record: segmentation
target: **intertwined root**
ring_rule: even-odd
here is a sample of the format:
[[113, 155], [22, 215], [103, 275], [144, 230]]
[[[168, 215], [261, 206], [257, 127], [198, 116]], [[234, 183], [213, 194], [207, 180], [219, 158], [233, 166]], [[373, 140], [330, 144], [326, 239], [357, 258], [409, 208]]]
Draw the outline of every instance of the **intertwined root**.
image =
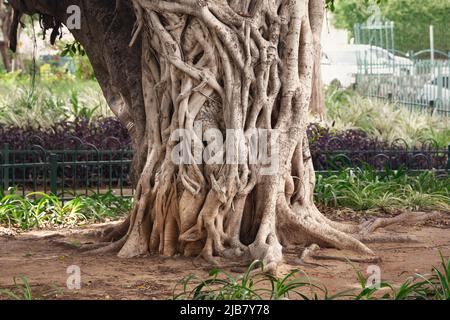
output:
[[[299, 262], [307, 264], [308, 258], [319, 259], [334, 259], [344, 261], [348, 260], [374, 263], [380, 260], [363, 242], [408, 242], [416, 240], [408, 235], [377, 235], [372, 233], [380, 228], [399, 223], [416, 223], [432, 219], [439, 219], [443, 215], [437, 212], [425, 213], [404, 213], [392, 218], [378, 218], [355, 225], [334, 222], [323, 216], [311, 202], [290, 204], [286, 196], [286, 190], [279, 192], [268, 192], [278, 179], [271, 179], [274, 184], [265, 184], [263, 188], [256, 188], [255, 192], [264, 190], [265, 197], [258, 202], [255, 209], [261, 210], [262, 215], [253, 219], [242, 219], [243, 215], [255, 214], [254, 210], [244, 210], [252, 207], [244, 201], [247, 197], [240, 198], [233, 210], [225, 213], [221, 201], [211, 193], [202, 202], [189, 198], [190, 206], [183, 208], [175, 206], [179, 212], [173, 212], [184, 216], [171, 230], [176, 232], [178, 238], [173, 234], [169, 237], [172, 241], [167, 240], [168, 233], [163, 230], [171, 227], [171, 222], [166, 220], [165, 224], [160, 227], [153, 226], [153, 232], [160, 229], [163, 245], [149, 250], [169, 255], [180, 254], [200, 257], [212, 264], [217, 265], [219, 257], [249, 262], [255, 259], [263, 261], [267, 272], [276, 272], [278, 264], [282, 261], [282, 247], [290, 243], [301, 244], [306, 248], [302, 253]], [[129, 221], [136, 221], [136, 217], [130, 216], [125, 223], [114, 230], [109, 230], [110, 234], [119, 235], [118, 230], [124, 231], [124, 226], [129, 226], [127, 234], [123, 234], [120, 240], [101, 248], [95, 248], [94, 252], [98, 254], [113, 251], [122, 251], [122, 257], [129, 257], [148, 253], [148, 247], [142, 251], [135, 251], [136, 248], [141, 248], [143, 238], [129, 237], [133, 230]], [[246, 245], [241, 241], [240, 230], [251, 230], [246, 221], [260, 225], [253, 236], [252, 242]], [[357, 256], [324, 255], [319, 252], [321, 247], [352, 250]], [[201, 211], [195, 218], [187, 216], [194, 207]], [[132, 249], [131, 254], [124, 256], [125, 242]], [[181, 225], [181, 221], [191, 220], [190, 228]], [[133, 212], [138, 215], [138, 205]], [[283, 239], [283, 246], [278, 239]], [[174, 244], [169, 250], [167, 246]], [[149, 236], [143, 239], [153, 238]]]
[[[362, 242], [382, 240], [379, 236], [368, 234], [379, 227], [402, 220], [379, 220], [359, 226], [352, 226], [331, 221], [322, 215], [313, 203], [315, 177], [306, 132], [308, 111], [321, 109], [320, 52], [320, 37], [323, 21], [324, 2], [320, 0], [238, 0], [167, 1], [155, 0], [133, 0], [137, 19], [131, 46], [142, 37], [142, 86], [145, 109], [137, 113], [131, 107], [128, 114], [140, 114], [132, 119], [131, 128], [145, 128], [145, 142], [138, 146], [137, 154], [146, 154], [142, 172], [138, 181], [134, 208], [126, 224], [109, 234], [109, 238], [118, 240], [99, 251], [118, 250], [120, 257], [131, 257], [151, 252], [168, 255], [198, 256], [216, 265], [219, 257], [244, 260], [258, 259], [263, 261], [268, 271], [275, 271], [282, 258], [282, 247], [290, 243], [299, 243], [309, 248], [302, 258], [317, 251], [319, 246], [353, 250], [360, 258], [376, 260], [376, 255]], [[276, 137], [276, 141], [267, 148], [276, 154], [278, 166], [268, 176], [262, 173], [267, 163], [252, 163], [251, 132], [265, 130], [271, 138]], [[233, 143], [230, 149], [223, 147], [209, 156], [222, 158], [222, 162], [208, 161], [196, 162], [196, 155], [205, 153], [207, 144], [218, 142], [207, 133], [212, 130], [219, 131], [229, 140], [237, 130], [245, 134], [244, 144]], [[183, 154], [181, 163], [173, 160], [173, 153], [177, 148], [177, 141], [172, 138], [181, 134], [185, 140], [201, 142], [193, 145], [178, 144]], [[399, 241], [411, 240], [406, 237], [395, 237]]]

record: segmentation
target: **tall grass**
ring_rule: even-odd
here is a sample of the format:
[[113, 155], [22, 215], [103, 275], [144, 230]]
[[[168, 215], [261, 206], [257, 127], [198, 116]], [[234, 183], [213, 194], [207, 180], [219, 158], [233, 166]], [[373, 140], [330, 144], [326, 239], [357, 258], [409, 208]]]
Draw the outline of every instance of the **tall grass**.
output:
[[52, 127], [56, 124], [63, 121], [77, 121], [77, 119], [85, 119], [94, 120], [100, 117], [108, 117], [113, 115], [109, 109], [97, 82], [92, 80], [82, 81], [66, 76], [63, 78], [39, 78], [35, 88], [31, 88], [26, 76], [11, 74], [2, 74], [0, 78], [0, 125], [9, 127], [26, 128], [31, 128], [45, 130]]
[[423, 172], [415, 175], [409, 173], [405, 170], [388, 170], [384, 172], [378, 172], [371, 168], [367, 167], [360, 169], [348, 169], [332, 174], [318, 174], [315, 192], [316, 201], [327, 206], [350, 208], [356, 210], [372, 210], [395, 211], [399, 209], [420, 210], [441, 210], [450, 212], [450, 176], [438, 177], [434, 171]]
[[339, 89], [332, 87], [328, 87], [326, 94], [327, 125], [339, 131], [350, 129], [358, 129], [364, 131], [371, 137], [376, 138], [391, 143], [398, 139], [403, 139], [411, 146], [417, 145], [421, 141], [432, 139], [436, 141], [441, 148], [445, 148], [450, 142], [450, 118], [437, 115], [432, 115], [428, 112], [424, 111], [409, 111], [407, 108], [397, 105], [364, 97], [353, 91]]
[[72, 226], [90, 222], [100, 222], [110, 219], [116, 219], [128, 213], [132, 205], [132, 200], [113, 195], [111, 192], [101, 195], [85, 196], [79, 196], [66, 202], [62, 202], [57, 196], [38, 192], [28, 194], [24, 197], [20, 195], [16, 194], [13, 191], [8, 194], [0, 193], [0, 224], [23, 229], [26, 230], [34, 228], [58, 226]]

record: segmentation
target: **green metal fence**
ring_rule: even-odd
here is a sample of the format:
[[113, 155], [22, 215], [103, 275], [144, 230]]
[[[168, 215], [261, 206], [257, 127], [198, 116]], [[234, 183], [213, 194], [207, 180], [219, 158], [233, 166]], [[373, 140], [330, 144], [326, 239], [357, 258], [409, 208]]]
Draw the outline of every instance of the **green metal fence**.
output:
[[[25, 196], [34, 192], [51, 193], [57, 195], [63, 200], [71, 199], [75, 196], [106, 193], [111, 190], [116, 194], [126, 197], [132, 196], [134, 192], [130, 177], [133, 153], [130, 148], [101, 150], [90, 144], [80, 143], [67, 149], [47, 150], [38, 145], [27, 147], [22, 150], [11, 150], [8, 143], [1, 146], [0, 159], [0, 189], [6, 190], [14, 188]], [[432, 169], [441, 174], [447, 175], [450, 169], [450, 147], [446, 150], [441, 150], [432, 142], [423, 143], [419, 148], [409, 148], [406, 144], [394, 143], [389, 150], [337, 150], [332, 148], [333, 144], [340, 143], [335, 139], [331, 139], [324, 149], [313, 153], [314, 166], [319, 174], [327, 174], [347, 168], [362, 167], [367, 164], [379, 171], [390, 169], [406, 168], [411, 172], [418, 172]]]
[[450, 89], [449, 85], [450, 69], [450, 53], [427, 49], [417, 52], [403, 53], [395, 50], [394, 22], [379, 22], [355, 25], [355, 42], [360, 48], [357, 53], [357, 62], [358, 70], [356, 76], [357, 90], [364, 95], [375, 98], [386, 100], [406, 106], [411, 110], [415, 109], [424, 110], [450, 117]]
[[130, 196], [134, 193], [130, 180], [132, 149], [106, 150], [99, 150], [95, 146], [84, 144], [81, 148], [57, 150], [46, 150], [36, 145], [24, 150], [10, 150], [9, 145], [4, 143], [1, 150], [0, 159], [0, 189], [7, 190], [12, 187], [24, 195], [34, 192], [51, 193], [57, 195], [62, 199], [70, 199], [77, 195], [99, 194], [112, 190], [117, 194], [123, 196]]

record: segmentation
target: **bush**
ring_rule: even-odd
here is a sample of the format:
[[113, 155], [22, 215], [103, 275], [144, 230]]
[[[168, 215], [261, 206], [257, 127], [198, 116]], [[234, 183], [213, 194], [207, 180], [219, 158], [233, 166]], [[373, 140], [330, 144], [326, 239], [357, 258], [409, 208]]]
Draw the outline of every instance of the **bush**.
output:
[[56, 196], [38, 192], [30, 193], [24, 197], [20, 195], [16, 194], [13, 189], [7, 194], [0, 192], [0, 224], [23, 229], [25, 230], [35, 228], [61, 226], [71, 226], [78, 225], [84, 222], [100, 222], [110, 219], [117, 219], [128, 213], [132, 205], [132, 200], [113, 195], [111, 191], [103, 195], [83, 196], [78, 196], [71, 200], [63, 202]]
[[34, 84], [31, 78], [19, 72], [15, 73], [0, 75], [0, 125], [11, 127], [26, 128], [32, 128], [46, 130], [62, 121], [70, 121], [74, 122], [81, 118], [93, 121], [102, 117], [110, 117], [114, 115], [108, 107], [97, 81], [79, 81], [67, 74], [57, 74], [51, 73], [44, 77], [38, 78]]
[[[84, 119], [80, 119], [75, 122], [69, 121], [64, 121], [55, 124], [51, 127], [44, 130], [37, 128], [29, 127], [21, 128], [0, 126], [0, 142], [9, 144], [11, 149], [22, 150], [35, 144], [42, 146], [44, 149], [53, 150], [63, 149], [63, 145], [67, 149], [73, 149], [75, 141], [71, 138], [77, 138], [81, 140], [85, 143], [91, 144], [99, 148], [108, 148], [112, 149], [129, 148], [130, 140], [127, 130], [114, 118], [103, 118], [94, 122]], [[115, 143], [109, 143], [106, 147], [104, 144], [107, 139], [113, 137]]]
[[431, 115], [425, 112], [417, 111], [411, 111], [401, 106], [378, 100], [371, 98], [366, 98], [353, 91], [340, 89], [331, 86], [327, 88], [326, 97], [326, 108], [328, 121], [325, 125], [336, 132], [341, 132], [349, 130], [355, 130], [365, 132], [369, 138], [386, 143], [391, 144], [401, 139], [411, 147], [420, 146], [423, 142], [433, 140], [436, 142], [435, 148], [446, 148], [450, 142], [450, 118], [437, 115]]
[[[417, 51], [429, 48], [429, 25], [434, 25], [435, 29], [435, 48], [442, 51], [446, 52], [450, 51], [450, 37], [448, 31], [448, 13], [450, 9], [450, 2], [446, 0], [420, 1], [400, 0], [390, 0], [388, 1], [382, 1], [378, 4], [384, 17], [395, 23], [395, 49], [405, 52], [410, 50]], [[336, 3], [333, 21], [336, 27], [346, 29], [353, 35], [353, 28], [355, 23], [364, 23], [373, 13], [372, 7], [364, 1], [356, 0], [337, 0]], [[376, 0], [368, 0], [369, 4], [374, 5]]]
[[400, 210], [440, 210], [450, 212], [450, 178], [446, 175], [439, 178], [433, 171], [421, 173], [417, 175], [408, 174], [406, 170], [379, 172], [367, 167], [363, 169], [347, 169], [335, 174], [326, 174], [318, 175], [315, 192], [316, 201], [326, 206], [350, 208], [356, 210], [394, 212]]

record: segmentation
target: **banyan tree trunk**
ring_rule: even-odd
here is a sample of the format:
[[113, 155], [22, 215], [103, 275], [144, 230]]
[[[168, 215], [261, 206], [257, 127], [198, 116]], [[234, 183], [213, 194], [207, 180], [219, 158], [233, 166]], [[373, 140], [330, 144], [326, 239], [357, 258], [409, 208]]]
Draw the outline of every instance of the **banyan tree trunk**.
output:
[[[294, 244], [328, 246], [353, 250], [367, 257], [373, 257], [373, 252], [352, 235], [361, 229], [331, 221], [320, 213], [313, 201], [315, 176], [306, 133], [308, 113], [321, 111], [322, 95], [320, 72], [320, 42], [324, 13], [324, 0], [126, 0], [85, 2], [76, 0], [62, 0], [53, 6], [42, 0], [10, 0], [17, 13], [39, 13], [44, 16], [45, 28], [57, 30], [65, 18], [67, 4], [79, 3], [82, 10], [82, 30], [71, 30], [86, 49], [111, 108], [130, 131], [136, 156], [134, 162], [136, 191], [134, 208], [124, 225], [111, 232], [116, 241], [99, 251], [118, 250], [119, 257], [131, 257], [153, 253], [168, 255], [200, 256], [211, 262], [216, 262], [218, 257], [263, 260], [267, 271], [274, 271], [281, 260], [283, 245]], [[130, 20], [136, 21], [131, 35]]]
[[[137, 37], [142, 36], [142, 78], [145, 106], [145, 117], [142, 124], [145, 128], [146, 161], [137, 184], [136, 200], [126, 235], [114, 245], [120, 247], [119, 257], [131, 257], [153, 252], [168, 255], [182, 254], [188, 256], [200, 255], [208, 261], [215, 262], [216, 257], [248, 257], [262, 260], [268, 270], [274, 270], [282, 258], [282, 246], [291, 243], [319, 243], [341, 248], [350, 248], [366, 255], [373, 255], [372, 251], [347, 233], [352, 231], [350, 227], [332, 222], [320, 213], [313, 202], [315, 178], [306, 132], [308, 112], [320, 109], [321, 100], [320, 61], [320, 42], [325, 4], [322, 0], [183, 0], [167, 1], [133, 0], [137, 19], [131, 45]], [[255, 152], [251, 142], [255, 132], [264, 132], [269, 141], [267, 150], [272, 156], [269, 165], [261, 161], [251, 161]], [[210, 160], [196, 161], [196, 155], [201, 154], [215, 141], [208, 136], [210, 132], [222, 132], [225, 141], [235, 141], [230, 144], [225, 143]], [[181, 134], [182, 139], [200, 143], [180, 143], [173, 137]], [[182, 161], [175, 161], [174, 154], [181, 153]], [[239, 132], [241, 139], [232, 140]]]

